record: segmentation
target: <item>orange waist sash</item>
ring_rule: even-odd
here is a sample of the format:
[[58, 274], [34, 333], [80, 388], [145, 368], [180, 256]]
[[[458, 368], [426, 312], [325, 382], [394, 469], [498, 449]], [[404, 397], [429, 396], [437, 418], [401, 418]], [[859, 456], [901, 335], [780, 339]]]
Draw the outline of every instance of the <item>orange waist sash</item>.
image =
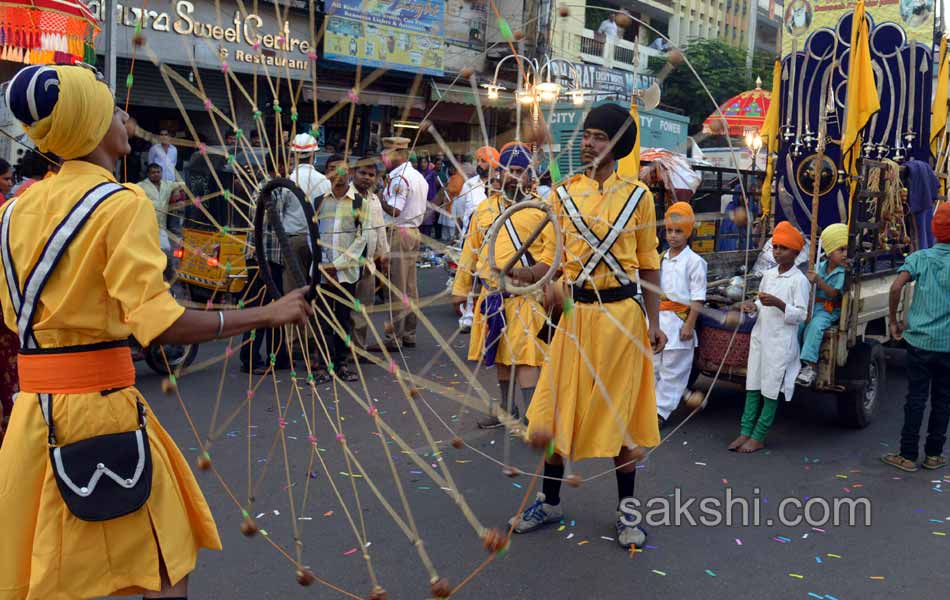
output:
[[678, 312], [689, 311], [690, 307], [687, 305], [670, 300], [661, 300], [659, 307], [659, 311], [667, 311]]
[[100, 349], [59, 352], [18, 354], [18, 372], [21, 391], [31, 393], [74, 394], [104, 391], [132, 386], [135, 382], [135, 371], [129, 346], [121, 346]]

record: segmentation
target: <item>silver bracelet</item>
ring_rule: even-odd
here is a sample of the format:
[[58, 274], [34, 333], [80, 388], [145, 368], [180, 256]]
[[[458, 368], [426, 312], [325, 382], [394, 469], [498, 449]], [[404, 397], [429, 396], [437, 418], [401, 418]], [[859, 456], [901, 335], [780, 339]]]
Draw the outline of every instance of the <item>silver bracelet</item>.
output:
[[215, 338], [221, 338], [224, 328], [224, 324], [225, 324], [223, 311], [220, 310], [217, 312], [218, 316], [218, 329]]

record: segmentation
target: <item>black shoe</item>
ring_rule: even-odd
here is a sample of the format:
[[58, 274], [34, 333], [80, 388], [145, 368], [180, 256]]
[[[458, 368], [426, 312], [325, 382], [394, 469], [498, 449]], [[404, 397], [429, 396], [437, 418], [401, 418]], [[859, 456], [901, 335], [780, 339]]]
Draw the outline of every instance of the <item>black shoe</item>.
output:
[[402, 346], [408, 348], [415, 348], [416, 346], [416, 341], [414, 340], [404, 339], [402, 342]]
[[667, 425], [668, 423], [668, 419], [658, 415], [658, 426], [660, 430], [664, 429]]
[[477, 426], [481, 429], [493, 429], [498, 428], [504, 426], [498, 419], [498, 418], [492, 415], [488, 415], [477, 420]]

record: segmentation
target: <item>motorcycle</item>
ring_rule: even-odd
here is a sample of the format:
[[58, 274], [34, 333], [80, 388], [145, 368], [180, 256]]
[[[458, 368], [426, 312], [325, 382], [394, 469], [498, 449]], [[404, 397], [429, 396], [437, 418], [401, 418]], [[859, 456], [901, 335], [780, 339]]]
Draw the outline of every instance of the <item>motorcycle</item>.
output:
[[152, 344], [143, 348], [133, 336], [130, 340], [133, 361], [137, 362], [144, 360], [149, 367], [156, 373], [162, 375], [172, 375], [189, 366], [193, 363], [198, 353], [199, 345], [195, 344], [180, 345], [168, 344], [164, 345]]

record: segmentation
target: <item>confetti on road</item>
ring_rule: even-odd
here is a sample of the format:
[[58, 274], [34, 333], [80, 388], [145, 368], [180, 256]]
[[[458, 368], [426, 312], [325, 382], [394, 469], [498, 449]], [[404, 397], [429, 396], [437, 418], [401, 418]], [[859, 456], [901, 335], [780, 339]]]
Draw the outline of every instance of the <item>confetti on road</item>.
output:
[[703, 462], [696, 462], [693, 464], [700, 466], [707, 466], [707, 463]]
[[580, 546], [590, 543], [589, 542], [588, 540], [583, 540], [579, 542], [576, 544]]
[[938, 536], [945, 537], [947, 534], [944, 532], [933, 531], [933, 535]]
[[706, 568], [705, 573], [708, 575], [712, 577], [717, 577], [717, 574], [711, 570]]
[[614, 538], [605, 536], [601, 536], [601, 539], [609, 541], [615, 541]]
[[658, 575], [666, 577], [667, 573], [654, 569], [653, 568], [652, 572]]
[[356, 551], [357, 553], [357, 548], [353, 548], [343, 553], [344, 556], [348, 556], [354, 554]]
[[827, 556], [831, 558], [835, 558], [838, 559], [842, 558], [840, 555], [831, 553], [828, 553]]
[[567, 535], [566, 538], [567, 539], [569, 540], [573, 538], [575, 534], [572, 532]]
[[885, 577], [881, 576], [870, 576], [869, 579], [879, 581], [881, 581], [885, 579]]
[[788, 573], [789, 577], [795, 578], [801, 580], [805, 579], [804, 578], [804, 576], [800, 574], [794, 573]]
[[329, 510], [322, 515], [325, 517], [329, 517], [333, 515], [334, 513], [334, 511], [333, 510]]
[[820, 556], [817, 556], [815, 557], [816, 563], [821, 564], [823, 563], [823, 561]]
[[738, 538], [736, 538], [735, 541], [737, 545], [742, 546], [743, 544], [742, 540]]
[[523, 486], [521, 484], [514, 482], [512, 484], [515, 488], [522, 489]]
[[814, 598], [816, 598], [820, 600], [824, 600], [825, 597], [814, 593], [812, 592], [808, 592], [808, 596]]

